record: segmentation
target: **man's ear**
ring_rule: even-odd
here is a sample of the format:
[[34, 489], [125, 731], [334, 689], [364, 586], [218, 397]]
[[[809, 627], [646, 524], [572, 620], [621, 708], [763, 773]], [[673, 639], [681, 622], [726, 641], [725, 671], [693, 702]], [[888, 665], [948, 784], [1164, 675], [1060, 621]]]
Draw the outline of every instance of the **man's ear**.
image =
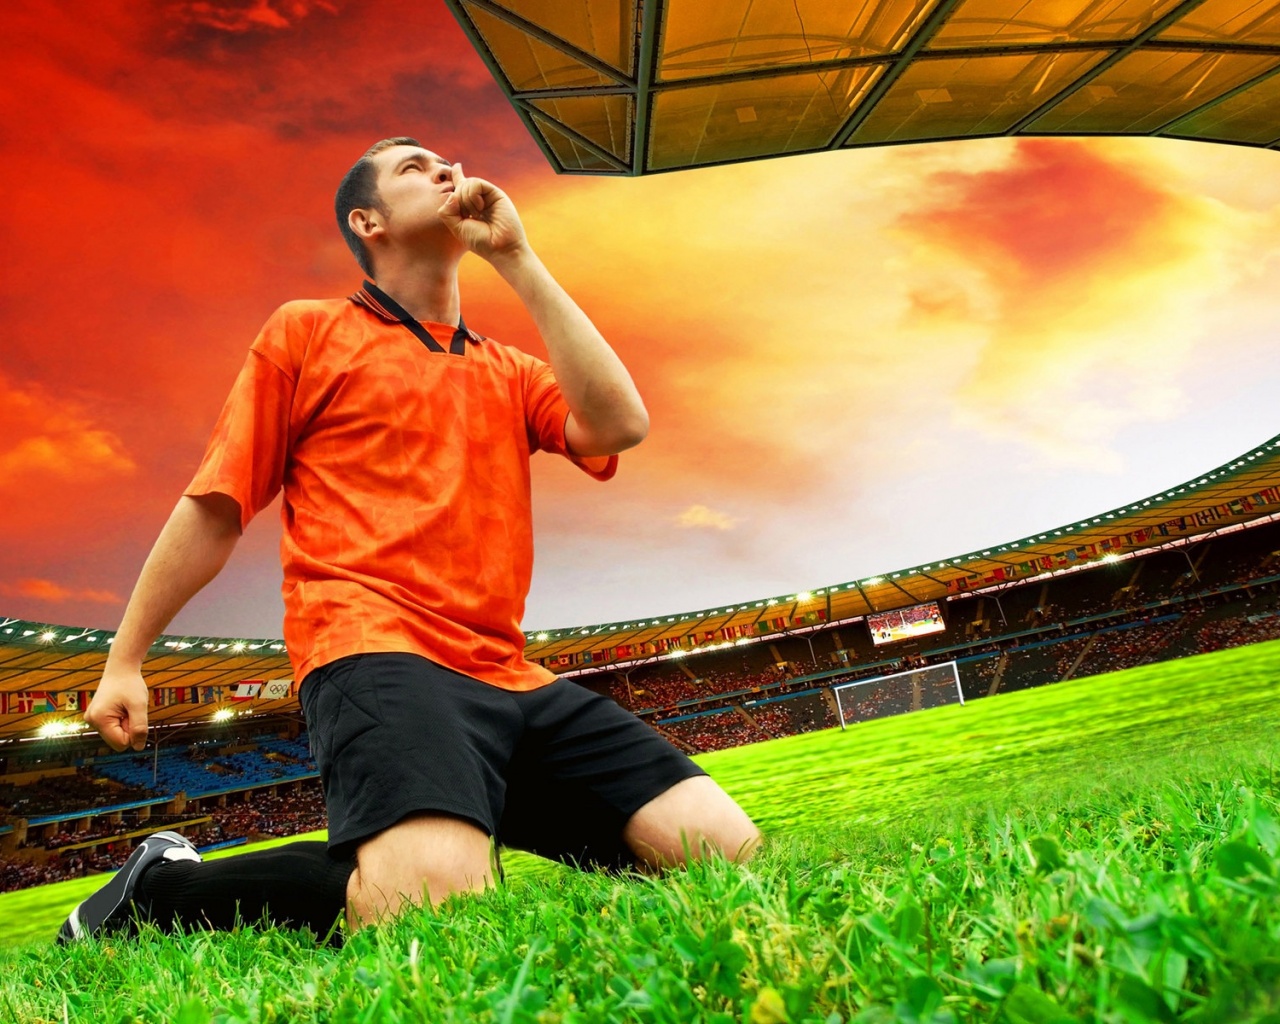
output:
[[385, 228], [381, 214], [375, 208], [365, 209], [356, 208], [350, 211], [348, 218], [348, 225], [356, 236], [366, 241], [381, 233]]

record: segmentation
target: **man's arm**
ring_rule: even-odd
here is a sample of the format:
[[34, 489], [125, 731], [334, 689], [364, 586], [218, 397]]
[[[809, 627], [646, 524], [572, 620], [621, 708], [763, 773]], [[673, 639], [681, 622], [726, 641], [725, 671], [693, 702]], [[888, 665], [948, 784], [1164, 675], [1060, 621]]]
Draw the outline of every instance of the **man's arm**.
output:
[[148, 556], [127, 607], [120, 628], [110, 648], [102, 679], [84, 717], [113, 750], [144, 749], [147, 730], [148, 691], [141, 673], [143, 661], [152, 644], [182, 607], [222, 569], [240, 537], [240, 504], [226, 495], [214, 493], [197, 497], [181, 497]]
[[534, 252], [527, 245], [518, 252], [493, 259], [494, 268], [509, 283], [531, 315], [548, 349], [550, 365], [571, 412], [565, 427], [565, 439], [570, 452], [580, 456], [609, 456], [639, 444], [647, 436], [649, 421], [646, 408], [625, 366], [582, 310], [551, 275]]
[[570, 411], [564, 434], [571, 453], [584, 457], [611, 455], [639, 444], [648, 433], [649, 415], [625, 366], [585, 314], [555, 280], [530, 247], [512, 202], [499, 188], [482, 179], [464, 177], [460, 164], [453, 164], [454, 189], [439, 212], [443, 220], [470, 250], [486, 259], [511, 286], [529, 312], [548, 349], [551, 367]]

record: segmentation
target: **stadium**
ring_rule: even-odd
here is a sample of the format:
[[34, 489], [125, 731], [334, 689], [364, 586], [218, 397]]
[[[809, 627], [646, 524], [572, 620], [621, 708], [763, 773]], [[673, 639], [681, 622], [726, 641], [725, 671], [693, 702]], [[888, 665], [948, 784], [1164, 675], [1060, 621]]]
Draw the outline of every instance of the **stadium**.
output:
[[[620, 704], [724, 781], [777, 844], [757, 868], [698, 865], [670, 880], [596, 878], [515, 853], [500, 893], [359, 937], [339, 956], [274, 928], [183, 938], [178, 962], [151, 932], [138, 960], [125, 943], [102, 946], [139, 985], [123, 1019], [233, 1020], [782, 1021], [1265, 1021], [1280, 1013], [1276, 683], [1280, 675], [1280, 434], [1180, 483], [1004, 543], [852, 579], [796, 580], [794, 593], [748, 595], [731, 604], [526, 632], [528, 659]], [[558, 4], [446, 0], [454, 18], [556, 173], [632, 177], [806, 153], [1006, 136], [1137, 135], [1280, 149], [1280, 6], [1207, 0], [1150, 4], [1023, 5], [981, 0], [865, 4], [856, 17], [812, 4], [797, 36], [790, 4], [739, 4], [722, 19], [675, 2]], [[4, 962], [22, 985], [0, 989], [3, 1020], [106, 1019], [91, 989], [92, 959], [68, 960], [48, 946], [64, 915], [159, 828], [185, 834], [204, 855], [229, 856], [301, 836], [323, 838], [328, 818], [283, 638], [163, 634], [146, 656], [150, 729], [146, 751], [114, 753], [83, 721], [116, 633], [77, 624], [0, 617], [0, 913]]]

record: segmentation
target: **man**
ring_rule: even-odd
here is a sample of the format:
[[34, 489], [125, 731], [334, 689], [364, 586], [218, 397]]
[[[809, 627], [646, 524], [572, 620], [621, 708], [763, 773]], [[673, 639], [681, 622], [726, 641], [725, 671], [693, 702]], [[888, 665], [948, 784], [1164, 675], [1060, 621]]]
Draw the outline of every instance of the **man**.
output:
[[[520, 622], [533, 568], [528, 457], [539, 448], [566, 456], [598, 480], [613, 476], [619, 453], [645, 438], [648, 414], [623, 363], [533, 253], [510, 198], [405, 136], [375, 144], [346, 174], [335, 199], [339, 228], [372, 280], [350, 299], [290, 302], [273, 314], [251, 349], [200, 465], [144, 566], [86, 718], [114, 750], [145, 747], [148, 695], [140, 669], [147, 650], [181, 607], [222, 568], [246, 524], [283, 489], [284, 635], [321, 776], [329, 819], [329, 844], [302, 842], [206, 864], [180, 835], [162, 832], [145, 840], [114, 879], [74, 910], [59, 934], [64, 942], [147, 918], [161, 925], [231, 927], [237, 917], [329, 932], [344, 911], [349, 932], [399, 911], [406, 901], [436, 905], [449, 895], [492, 886], [499, 842], [579, 865], [655, 870], [714, 850], [741, 861], [757, 847], [761, 834], [731, 798], [683, 754], [619, 706], [524, 660]], [[488, 261], [522, 301], [548, 348], [550, 365], [474, 333], [462, 320], [456, 271], [468, 251]]]

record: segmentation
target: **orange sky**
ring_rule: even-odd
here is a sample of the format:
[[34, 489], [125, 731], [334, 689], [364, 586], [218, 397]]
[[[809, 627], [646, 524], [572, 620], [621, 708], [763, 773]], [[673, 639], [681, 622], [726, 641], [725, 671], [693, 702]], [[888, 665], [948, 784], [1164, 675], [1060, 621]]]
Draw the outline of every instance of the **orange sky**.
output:
[[[0, 525], [7, 541], [0, 571], [0, 614], [114, 629], [147, 551], [196, 466], [227, 391], [262, 320], [289, 298], [347, 294], [361, 278], [332, 224], [332, 191], [347, 166], [376, 138], [407, 132], [509, 191], [543, 260], [592, 316], [632, 370], [652, 413], [652, 435], [604, 486], [545, 456], [534, 459], [538, 548], [527, 626], [561, 626], [708, 607], [868, 576], [1038, 532], [1176, 484], [1276, 433], [1280, 300], [1280, 182], [1274, 153], [1156, 140], [999, 140], [817, 155], [626, 180], [555, 176], [442, 4], [270, 1], [142, 5], [116, 1], [91, 5], [9, 4], [0, 149], [7, 259], [0, 300]], [[274, 507], [254, 520], [224, 573], [176, 619], [171, 631], [244, 636], [279, 635], [278, 513]], [[463, 312], [477, 330], [541, 354], [527, 316], [488, 268], [474, 261], [464, 269]]]

